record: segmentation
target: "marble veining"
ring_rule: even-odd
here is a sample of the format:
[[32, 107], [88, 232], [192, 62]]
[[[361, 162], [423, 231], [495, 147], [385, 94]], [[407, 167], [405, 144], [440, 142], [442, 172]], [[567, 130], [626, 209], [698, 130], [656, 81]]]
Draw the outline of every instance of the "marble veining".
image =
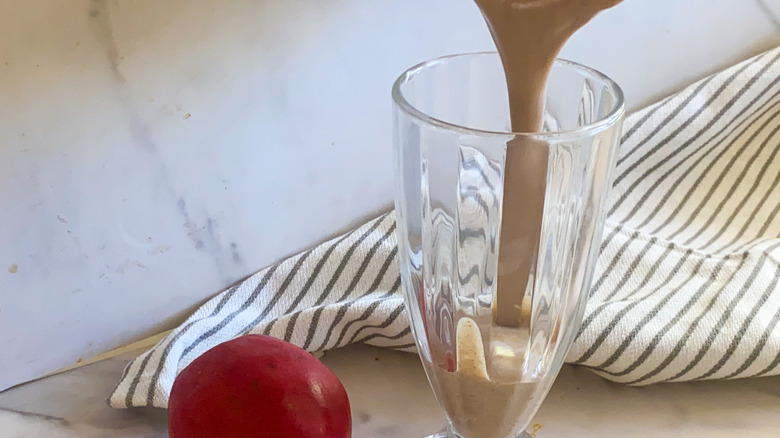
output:
[[[146, 150], [149, 155], [150, 161], [145, 170], [150, 173], [167, 193], [168, 197], [176, 200], [176, 209], [194, 249], [208, 254], [213, 260], [220, 284], [229, 284], [237, 279], [236, 272], [248, 272], [248, 268], [244, 263], [238, 243], [232, 242], [229, 248], [230, 256], [226, 257], [218, 232], [218, 219], [208, 211], [204, 211], [204, 223], [198, 223], [191, 218], [185, 195], [176, 191], [166, 165], [159, 153], [158, 146], [150, 129], [137, 110], [131, 91], [124, 85], [128, 82], [121, 70], [121, 57], [113, 33], [109, 9], [106, 0], [91, 0], [88, 15], [88, 19], [96, 41], [100, 42], [104, 47], [106, 59], [115, 82], [115, 91], [118, 99], [124, 109], [125, 115], [136, 146]], [[232, 270], [224, 264], [227, 262], [235, 265]]]
[[72, 429], [67, 421], [63, 419], [55, 417], [39, 415], [27, 412], [10, 410], [0, 409], [0, 423], [4, 436], [11, 438], [22, 437], [40, 437], [67, 438], [79, 436]]
[[780, 33], [780, 5], [777, 1], [769, 0], [755, 0], [759, 6], [759, 7], [766, 15], [766, 16]]

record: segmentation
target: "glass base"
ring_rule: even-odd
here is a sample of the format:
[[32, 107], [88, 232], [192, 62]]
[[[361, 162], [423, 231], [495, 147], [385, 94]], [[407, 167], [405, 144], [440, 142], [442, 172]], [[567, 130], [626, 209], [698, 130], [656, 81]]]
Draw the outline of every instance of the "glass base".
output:
[[[426, 438], [457, 438], [456, 435], [452, 434], [446, 428], [435, 434], [427, 436]], [[533, 438], [531, 437], [533, 436], [526, 432], [521, 433], [517, 438]]]

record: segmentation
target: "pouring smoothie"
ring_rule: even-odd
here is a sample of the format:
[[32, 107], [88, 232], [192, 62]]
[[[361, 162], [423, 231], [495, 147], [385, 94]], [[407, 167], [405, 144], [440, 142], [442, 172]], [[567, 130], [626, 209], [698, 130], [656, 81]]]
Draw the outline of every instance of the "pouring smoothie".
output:
[[[441, 401], [450, 416], [454, 429], [468, 437], [503, 438], [511, 435], [519, 422], [516, 413], [526, 411], [536, 394], [537, 385], [518, 379], [524, 360], [522, 352], [514, 351], [501, 357], [495, 352], [485, 353], [483, 335], [478, 327], [493, 326], [492, 340], [504, 330], [529, 330], [534, 274], [541, 232], [548, 171], [549, 148], [546, 143], [526, 137], [519, 137], [507, 143], [497, 281], [492, 304], [492, 323], [483, 321], [479, 324], [469, 317], [461, 316], [456, 329], [456, 370], [435, 369], [436, 380], [442, 388]], [[565, 42], [580, 28], [601, 11], [617, 4], [622, 0], [475, 0], [485, 18], [500, 55], [506, 77], [512, 130], [519, 133], [539, 132], [542, 127], [546, 83], [554, 62]]]

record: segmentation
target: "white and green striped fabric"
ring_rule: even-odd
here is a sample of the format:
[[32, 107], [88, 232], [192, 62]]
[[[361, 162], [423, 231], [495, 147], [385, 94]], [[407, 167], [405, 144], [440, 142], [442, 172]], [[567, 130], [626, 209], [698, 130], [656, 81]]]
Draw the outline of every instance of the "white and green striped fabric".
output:
[[[627, 120], [606, 229], [591, 296], [581, 332], [567, 361], [586, 366], [607, 379], [630, 384], [751, 377], [780, 374], [780, 117], [780, 47], [695, 84], [680, 93], [635, 114]], [[311, 351], [326, 350], [357, 342], [412, 351], [414, 347], [401, 296], [393, 214], [386, 214], [351, 232], [268, 268], [216, 296], [159, 343], [129, 364], [109, 402], [113, 407], [166, 406], [170, 389], [178, 372], [199, 355], [219, 343], [246, 333], [265, 333], [290, 341]]]

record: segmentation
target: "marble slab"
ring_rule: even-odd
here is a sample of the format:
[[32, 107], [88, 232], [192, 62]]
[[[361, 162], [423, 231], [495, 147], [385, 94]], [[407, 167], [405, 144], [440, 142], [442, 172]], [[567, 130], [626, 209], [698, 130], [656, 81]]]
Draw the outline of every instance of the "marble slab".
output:
[[[0, 390], [176, 325], [201, 301], [243, 276], [310, 245], [389, 205], [392, 197], [390, 84], [402, 70], [425, 59], [449, 53], [491, 49], [489, 37], [472, 0], [265, 0], [27, 0], [0, 0], [0, 211]], [[571, 41], [562, 55], [605, 71], [622, 84], [634, 109], [696, 79], [780, 43], [775, 0], [629, 0], [599, 17]]]
[[[780, 377], [738, 381], [671, 384], [633, 388], [610, 383], [583, 369], [565, 367], [534, 422], [537, 428], [537, 438], [575, 437], [580, 438], [701, 438], [731, 438], [738, 436], [757, 438], [776, 438], [780, 425]], [[154, 409], [112, 411], [104, 402], [132, 353], [24, 385], [0, 394], [0, 436], [7, 438], [71, 438], [75, 437], [162, 438], [167, 436], [165, 411]], [[323, 361], [341, 378], [349, 394], [352, 406], [355, 438], [403, 438], [422, 437], [437, 430], [445, 421], [432, 394], [417, 356], [365, 346], [353, 346], [326, 354]]]

